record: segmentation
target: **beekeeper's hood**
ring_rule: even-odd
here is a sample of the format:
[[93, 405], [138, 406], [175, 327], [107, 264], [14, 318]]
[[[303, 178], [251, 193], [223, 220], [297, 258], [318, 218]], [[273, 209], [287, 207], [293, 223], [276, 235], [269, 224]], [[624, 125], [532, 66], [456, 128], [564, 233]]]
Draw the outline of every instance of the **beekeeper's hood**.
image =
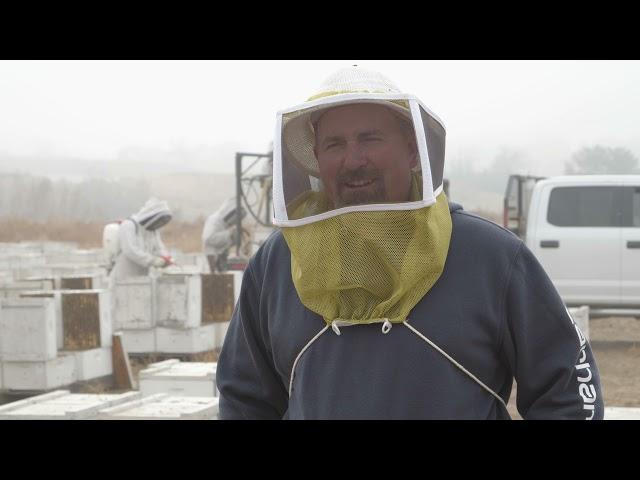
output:
[[239, 216], [241, 221], [245, 217], [246, 213], [245, 209], [241, 205], [239, 210], [238, 210], [236, 197], [224, 200], [223, 204], [216, 213], [217, 217], [216, 218], [223, 223], [226, 228], [236, 225]]
[[172, 219], [172, 213], [167, 202], [165, 201], [161, 201], [155, 198], [150, 198], [140, 210], [135, 214], [131, 216], [136, 222], [148, 230], [155, 230], [167, 224]]
[[273, 196], [274, 224], [281, 227], [292, 254], [292, 278], [303, 305], [323, 316], [326, 322], [338, 321], [343, 323], [402, 322], [412, 308], [425, 295], [442, 273], [451, 235], [451, 220], [443, 187], [445, 132], [444, 124], [416, 97], [403, 93], [381, 74], [355, 67], [333, 73], [306, 103], [278, 112], [274, 149]]
[[[444, 153], [445, 149], [445, 129], [442, 121], [414, 96], [403, 93], [381, 74], [356, 67], [352, 67], [337, 72], [328, 78], [314, 95], [305, 103], [278, 113], [274, 149], [274, 223], [279, 226], [297, 226], [351, 211], [381, 211], [414, 209], [433, 205], [443, 186]], [[397, 117], [402, 129], [415, 140], [416, 162], [412, 169], [421, 179], [418, 195], [409, 201], [383, 200], [355, 205], [337, 205], [331, 202], [307, 212], [293, 211], [298, 204], [292, 200], [311, 197], [317, 192], [330, 190], [332, 186], [323, 184], [321, 170], [316, 152], [320, 151], [320, 160], [324, 156], [331, 158], [339, 155], [349, 144], [338, 145], [330, 134], [322, 137], [323, 144], [316, 145], [317, 126], [325, 113], [337, 107], [355, 104], [377, 104], [385, 107]], [[362, 162], [366, 163], [367, 152], [373, 149], [378, 139], [374, 134], [353, 144], [351, 153], [360, 156]]]

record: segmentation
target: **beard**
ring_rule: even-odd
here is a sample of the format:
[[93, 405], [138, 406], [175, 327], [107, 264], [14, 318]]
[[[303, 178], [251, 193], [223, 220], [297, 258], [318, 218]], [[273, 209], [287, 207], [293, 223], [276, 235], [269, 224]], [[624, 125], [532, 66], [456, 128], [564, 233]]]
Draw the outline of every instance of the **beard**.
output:
[[384, 177], [378, 169], [369, 167], [362, 167], [357, 170], [341, 171], [337, 174], [336, 181], [337, 191], [336, 208], [348, 206], [375, 203], [386, 203], [387, 197], [384, 181]]

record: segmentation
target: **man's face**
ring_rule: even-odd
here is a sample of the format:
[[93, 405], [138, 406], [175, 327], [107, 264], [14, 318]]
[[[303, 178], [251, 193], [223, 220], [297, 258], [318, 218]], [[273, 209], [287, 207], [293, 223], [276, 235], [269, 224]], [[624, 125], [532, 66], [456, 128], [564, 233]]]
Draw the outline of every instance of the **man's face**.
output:
[[403, 202], [409, 200], [411, 185], [411, 169], [416, 166], [418, 156], [413, 131], [400, 120], [389, 108], [374, 104], [355, 104], [332, 108], [322, 115], [316, 125], [316, 143], [314, 150], [318, 162], [320, 175], [335, 208], [357, 204]]

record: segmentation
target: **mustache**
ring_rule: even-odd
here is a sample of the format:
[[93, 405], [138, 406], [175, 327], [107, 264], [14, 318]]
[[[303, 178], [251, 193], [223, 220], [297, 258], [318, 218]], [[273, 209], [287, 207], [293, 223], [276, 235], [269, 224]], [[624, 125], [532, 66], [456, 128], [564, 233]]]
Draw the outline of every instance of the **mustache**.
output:
[[373, 180], [380, 177], [380, 172], [378, 169], [369, 167], [362, 167], [355, 170], [350, 170], [348, 171], [344, 170], [337, 173], [336, 180], [340, 183], [349, 183], [357, 181], [366, 181]]

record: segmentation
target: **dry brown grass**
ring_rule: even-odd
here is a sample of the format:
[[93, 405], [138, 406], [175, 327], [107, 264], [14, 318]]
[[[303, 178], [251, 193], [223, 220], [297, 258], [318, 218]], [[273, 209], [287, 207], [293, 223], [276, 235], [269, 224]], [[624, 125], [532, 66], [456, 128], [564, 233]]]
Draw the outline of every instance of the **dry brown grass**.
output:
[[[53, 241], [76, 242], [80, 248], [102, 248], [102, 232], [105, 224], [97, 222], [90, 223], [59, 220], [40, 223], [18, 218], [0, 219], [0, 242], [41, 241]], [[163, 241], [168, 248], [176, 248], [186, 253], [197, 253], [202, 251], [201, 236], [205, 218], [201, 218], [191, 223], [174, 220], [161, 229], [161, 234]], [[500, 213], [481, 210], [473, 210], [471, 212], [501, 225], [502, 219]]]
[[66, 221], [59, 221], [44, 223], [33, 222], [25, 219], [12, 218], [0, 221], [0, 242], [38, 241], [56, 241], [77, 242], [81, 248], [96, 248], [101, 246], [102, 230], [105, 225], [89, 223]]
[[[0, 220], [0, 242], [41, 241], [54, 241], [77, 242], [79, 248], [100, 248], [102, 244], [102, 233], [105, 223], [90, 223], [58, 220], [44, 223], [34, 222], [23, 219], [12, 218]], [[173, 221], [166, 225], [161, 231], [163, 241], [168, 248], [176, 248], [186, 253], [195, 253], [201, 251], [201, 236], [203, 225], [203, 220], [192, 223]]]
[[172, 247], [177, 248], [186, 253], [194, 253], [202, 251], [202, 242], [201, 237], [204, 224], [204, 220], [191, 223], [172, 221], [164, 227], [161, 231], [163, 241], [168, 248]]

